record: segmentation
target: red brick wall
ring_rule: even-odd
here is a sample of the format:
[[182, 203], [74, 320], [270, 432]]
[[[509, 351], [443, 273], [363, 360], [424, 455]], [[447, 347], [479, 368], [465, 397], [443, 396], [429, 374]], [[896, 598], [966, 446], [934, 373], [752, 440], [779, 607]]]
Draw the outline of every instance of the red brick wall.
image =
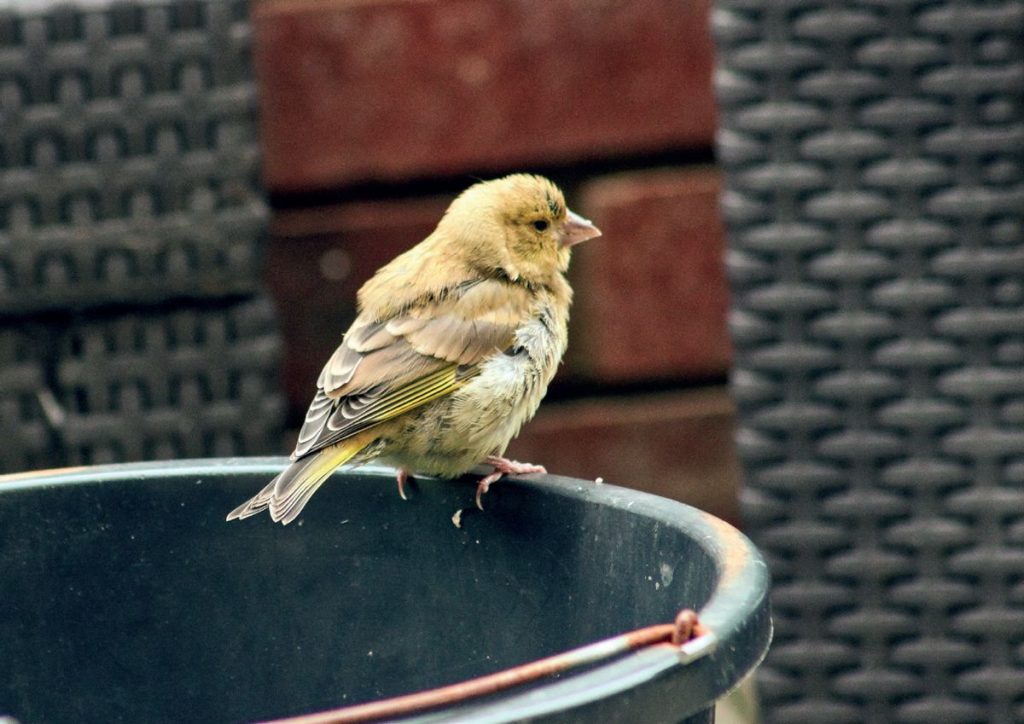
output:
[[544, 171], [567, 189], [570, 205], [600, 225], [605, 236], [577, 249], [571, 274], [576, 293], [570, 351], [549, 401], [509, 452], [564, 474], [595, 477], [671, 495], [733, 518], [737, 475], [731, 440], [732, 407], [720, 383], [729, 369], [730, 349], [725, 324], [727, 305], [717, 171], [708, 164], [715, 126], [707, 0], [613, 0], [586, 2], [575, 0], [263, 0], [252, 7], [255, 54], [261, 93], [265, 180], [276, 204], [265, 274], [282, 317], [286, 346], [285, 386], [296, 418], [305, 410], [319, 369], [352, 317], [355, 290], [378, 266], [426, 236], [455, 192], [481, 178], [517, 171]]
[[603, 232], [603, 240], [579, 249], [574, 259], [572, 278], [578, 294], [574, 308], [570, 370], [589, 379], [612, 382], [666, 379], [700, 380], [722, 375], [728, 369], [731, 351], [725, 328], [728, 303], [723, 263], [723, 229], [717, 205], [719, 184], [717, 171], [706, 166], [682, 169], [654, 169], [597, 177], [583, 184], [578, 201]]
[[570, 164], [584, 158], [599, 158], [633, 152], [709, 145], [715, 128], [715, 108], [710, 90], [712, 54], [707, 24], [708, 0], [579, 1], [575, 0], [315, 1], [264, 0], [254, 4], [255, 62], [261, 85], [266, 182], [274, 190], [334, 187], [369, 179], [402, 180], [490, 169], [497, 172], [529, 165]]

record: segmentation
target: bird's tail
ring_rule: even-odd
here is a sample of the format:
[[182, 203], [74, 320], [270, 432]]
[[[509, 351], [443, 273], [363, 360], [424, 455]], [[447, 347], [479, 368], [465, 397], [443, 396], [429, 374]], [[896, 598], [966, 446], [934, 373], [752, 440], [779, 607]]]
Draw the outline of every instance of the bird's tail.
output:
[[334, 470], [351, 459], [365, 447], [369, 441], [363, 436], [357, 436], [326, 448], [295, 461], [265, 486], [257, 495], [228, 514], [227, 520], [243, 519], [260, 513], [268, 509], [272, 520], [287, 525], [298, 516], [308, 501]]

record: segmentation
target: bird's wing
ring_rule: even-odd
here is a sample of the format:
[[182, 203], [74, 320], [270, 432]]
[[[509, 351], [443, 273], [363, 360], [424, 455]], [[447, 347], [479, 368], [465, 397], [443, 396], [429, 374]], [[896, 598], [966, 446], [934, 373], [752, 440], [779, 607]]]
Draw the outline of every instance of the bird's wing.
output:
[[516, 330], [530, 314], [530, 294], [525, 288], [498, 279], [484, 279], [463, 283], [445, 293], [421, 301], [388, 320], [357, 319], [323, 369], [318, 380], [318, 390], [305, 418], [292, 459], [300, 458], [453, 392], [478, 373], [480, 361], [514, 344]]

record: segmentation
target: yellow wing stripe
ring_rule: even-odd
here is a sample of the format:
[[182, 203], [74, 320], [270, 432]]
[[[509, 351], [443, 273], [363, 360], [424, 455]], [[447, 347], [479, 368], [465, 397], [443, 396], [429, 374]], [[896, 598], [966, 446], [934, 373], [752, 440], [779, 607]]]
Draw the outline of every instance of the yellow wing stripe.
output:
[[329, 477], [333, 471], [356, 455], [371, 439], [364, 436], [349, 439], [337, 445], [319, 452], [310, 466], [304, 469], [292, 480], [283, 480], [277, 484], [269, 502], [269, 512], [272, 520], [286, 524], [292, 522], [300, 513], [310, 498]]
[[309, 499], [337, 467], [347, 462], [363, 449], [374, 438], [371, 433], [364, 436], [357, 436], [317, 452], [310, 456], [294, 462], [271, 481], [256, 496], [239, 506], [227, 516], [227, 520], [244, 519], [268, 509], [273, 520], [286, 524], [295, 519]]
[[452, 391], [461, 385], [456, 382], [456, 368], [452, 366], [441, 370], [437, 373], [424, 377], [391, 395], [386, 396], [378, 402], [370, 406], [373, 410], [373, 416], [379, 420], [385, 420], [401, 414], [427, 402], [440, 397]]
[[372, 402], [355, 417], [339, 428], [338, 432], [346, 437], [369, 427], [394, 418], [454, 391], [478, 374], [478, 370], [462, 371], [461, 376], [457, 365], [451, 365], [429, 374]]

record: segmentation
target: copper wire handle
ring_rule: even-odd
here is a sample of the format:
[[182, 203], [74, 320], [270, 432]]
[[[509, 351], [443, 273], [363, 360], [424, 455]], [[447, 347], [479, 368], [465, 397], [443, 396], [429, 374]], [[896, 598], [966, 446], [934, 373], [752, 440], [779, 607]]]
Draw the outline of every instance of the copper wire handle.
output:
[[342, 724], [371, 721], [409, 715], [495, 693], [549, 676], [601, 661], [644, 647], [660, 644], [668, 644], [680, 648], [682, 663], [687, 663], [712, 651], [715, 640], [713, 635], [700, 623], [694, 610], [686, 609], [678, 614], [674, 623], [649, 626], [523, 665], [451, 685], [387, 699], [310, 714], [274, 720], [265, 724]]

